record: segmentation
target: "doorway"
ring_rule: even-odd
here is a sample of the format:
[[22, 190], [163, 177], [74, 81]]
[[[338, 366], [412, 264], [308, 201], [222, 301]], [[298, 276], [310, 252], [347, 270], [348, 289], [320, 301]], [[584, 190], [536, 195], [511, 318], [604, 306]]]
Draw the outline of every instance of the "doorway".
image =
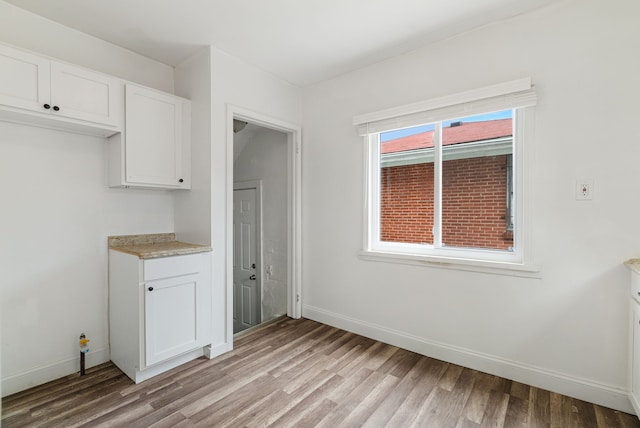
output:
[[288, 277], [289, 266], [288, 199], [288, 141], [289, 137], [287, 133], [244, 120], [235, 119], [234, 124], [233, 153], [233, 284], [233, 334], [279, 317], [288, 313], [289, 282]]

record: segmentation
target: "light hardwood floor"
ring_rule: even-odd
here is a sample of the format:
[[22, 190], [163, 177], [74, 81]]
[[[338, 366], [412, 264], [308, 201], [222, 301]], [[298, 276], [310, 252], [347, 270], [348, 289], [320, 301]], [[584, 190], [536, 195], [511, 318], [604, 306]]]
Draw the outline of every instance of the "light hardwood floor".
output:
[[314, 427], [480, 427], [640, 427], [638, 419], [634, 416], [423, 356], [312, 321], [285, 319], [236, 338], [233, 351], [212, 360], [199, 359], [136, 386], [110, 363], [89, 369], [86, 376], [69, 376], [5, 398], [2, 403], [2, 427], [44, 426], [201, 427]]

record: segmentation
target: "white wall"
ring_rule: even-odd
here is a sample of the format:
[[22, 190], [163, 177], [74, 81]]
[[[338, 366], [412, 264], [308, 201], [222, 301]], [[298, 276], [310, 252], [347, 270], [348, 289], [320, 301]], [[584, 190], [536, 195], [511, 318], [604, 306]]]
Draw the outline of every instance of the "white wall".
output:
[[226, 163], [232, 165], [233, 147], [227, 140], [227, 109], [229, 104], [269, 117], [296, 125], [301, 123], [301, 93], [300, 89], [217, 49], [212, 47], [211, 52], [212, 87], [211, 144], [211, 233], [213, 250], [213, 284], [214, 316], [213, 351], [214, 355], [231, 349], [232, 327], [227, 309], [231, 310], [230, 281], [227, 285], [227, 271], [232, 279], [231, 260], [227, 255], [232, 255], [232, 246], [231, 223], [227, 223], [232, 217], [232, 177]]
[[171, 67], [76, 30], [69, 28], [0, 0], [0, 41], [10, 44], [67, 62], [85, 67], [171, 93], [173, 93], [173, 68]]
[[[640, 57], [636, 54], [640, 41], [637, 25], [640, 3], [632, 0], [568, 0], [534, 13], [491, 25], [305, 89], [303, 97], [304, 122], [303, 181], [303, 315], [399, 344], [418, 351], [632, 412], [626, 396], [628, 313], [628, 272], [622, 262], [640, 253], [640, 230], [636, 226], [639, 207], [637, 167], [640, 137], [636, 98], [640, 91]], [[364, 144], [352, 128], [352, 116], [519, 78], [532, 76], [540, 100], [536, 109], [534, 150], [532, 216], [534, 260], [543, 267], [541, 280], [359, 260], [357, 255], [362, 246], [364, 177], [363, 166]], [[575, 181], [583, 177], [595, 179], [595, 192], [593, 201], [574, 200]]]
[[[107, 264], [106, 239], [107, 235], [175, 231], [180, 239], [210, 244], [213, 248], [213, 294], [214, 332], [212, 336], [214, 354], [230, 349], [231, 340], [226, 311], [228, 299], [225, 280], [232, 242], [225, 223], [231, 210], [227, 200], [232, 180], [227, 177], [227, 105], [232, 104], [261, 115], [294, 124], [301, 124], [301, 90], [214, 48], [207, 48], [176, 68], [176, 93], [193, 100], [193, 191], [179, 194], [160, 191], [106, 189], [106, 158], [102, 140], [28, 127], [0, 123], [4, 132], [0, 133], [1, 178], [8, 184], [16, 177], [22, 177], [20, 185], [5, 191], [5, 201], [14, 201], [10, 209], [3, 209], [1, 220], [3, 237], [0, 249], [11, 263], [2, 267], [2, 374], [4, 395], [77, 370], [77, 336], [83, 331], [91, 338], [92, 352], [87, 359], [89, 365], [108, 359], [106, 310], [107, 294]], [[24, 11], [0, 0], [0, 41], [172, 93], [174, 85], [172, 68]], [[82, 296], [86, 306], [76, 304], [75, 296]], [[29, 276], [24, 273], [35, 270], [39, 275]]]
[[[205, 48], [175, 68], [175, 80], [176, 94], [191, 100], [191, 151], [192, 189], [187, 192], [178, 192], [175, 199], [176, 231], [182, 241], [211, 245], [211, 158], [211, 57], [209, 48]], [[215, 251], [219, 250], [216, 245]]]
[[233, 177], [227, 167], [227, 163], [233, 164], [233, 148], [227, 139], [227, 110], [229, 104], [265, 116], [295, 124], [301, 124], [301, 93], [299, 89], [214, 47], [208, 47], [176, 68], [176, 94], [192, 99], [192, 109], [201, 113], [192, 117], [194, 161], [203, 165], [194, 168], [192, 179], [194, 185], [203, 186], [197, 190], [179, 195], [176, 200], [176, 232], [180, 237], [209, 244], [213, 247], [212, 282], [213, 293], [212, 308], [213, 317], [212, 356], [218, 355], [231, 349], [232, 325], [229, 320], [227, 309], [231, 310], [231, 294], [227, 292], [227, 269], [232, 276], [231, 266], [232, 242], [231, 230], [227, 226], [227, 220], [232, 218], [232, 187]]
[[0, 179], [3, 183], [0, 233], [2, 340], [2, 391], [4, 395], [77, 371], [79, 358], [78, 338], [83, 331], [91, 341], [86, 365], [91, 366], [108, 360], [107, 287], [107, 236], [112, 235], [173, 231], [173, 199], [168, 192], [108, 188], [106, 174], [106, 142], [101, 139], [0, 122]]
[[[254, 134], [238, 155], [234, 163], [234, 182], [257, 180], [262, 180], [262, 219], [263, 258], [262, 309], [262, 321], [267, 321], [277, 316], [286, 314], [287, 310], [287, 154], [287, 135], [281, 132], [263, 128]], [[271, 274], [266, 272], [269, 265]]]
[[[105, 140], [28, 126], [0, 122], [0, 177], [2, 181], [0, 218], [1, 352], [2, 395], [7, 395], [22, 389], [75, 372], [79, 369], [78, 337], [83, 331], [91, 341], [87, 366], [108, 361], [107, 284], [107, 236], [174, 231], [173, 193], [162, 191], [107, 188], [107, 157]], [[173, 89], [173, 72], [171, 68], [94, 38], [77, 32], [0, 2], [0, 41], [73, 62], [164, 90]]]

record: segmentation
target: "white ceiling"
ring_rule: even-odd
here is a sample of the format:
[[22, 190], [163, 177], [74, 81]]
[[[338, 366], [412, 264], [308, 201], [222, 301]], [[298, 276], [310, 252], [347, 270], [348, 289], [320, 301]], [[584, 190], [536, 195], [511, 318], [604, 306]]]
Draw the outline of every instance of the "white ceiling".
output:
[[211, 45], [299, 86], [305, 86], [406, 52], [425, 44], [492, 22], [534, 10], [558, 0], [61, 0], [5, 0], [10, 3], [68, 26], [173, 66], [187, 58], [203, 46]]

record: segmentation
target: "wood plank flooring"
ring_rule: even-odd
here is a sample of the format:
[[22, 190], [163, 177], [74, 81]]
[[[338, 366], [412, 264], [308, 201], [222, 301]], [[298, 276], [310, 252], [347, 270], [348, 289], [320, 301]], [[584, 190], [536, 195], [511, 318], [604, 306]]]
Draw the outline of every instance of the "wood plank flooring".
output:
[[73, 375], [6, 397], [2, 403], [2, 427], [62, 427], [85, 426], [138, 427], [428, 427], [640, 427], [640, 421], [634, 416], [501, 378], [426, 357], [309, 320], [284, 319], [236, 338], [234, 351], [212, 360], [198, 359], [136, 386], [111, 363], [89, 369], [86, 376]]

